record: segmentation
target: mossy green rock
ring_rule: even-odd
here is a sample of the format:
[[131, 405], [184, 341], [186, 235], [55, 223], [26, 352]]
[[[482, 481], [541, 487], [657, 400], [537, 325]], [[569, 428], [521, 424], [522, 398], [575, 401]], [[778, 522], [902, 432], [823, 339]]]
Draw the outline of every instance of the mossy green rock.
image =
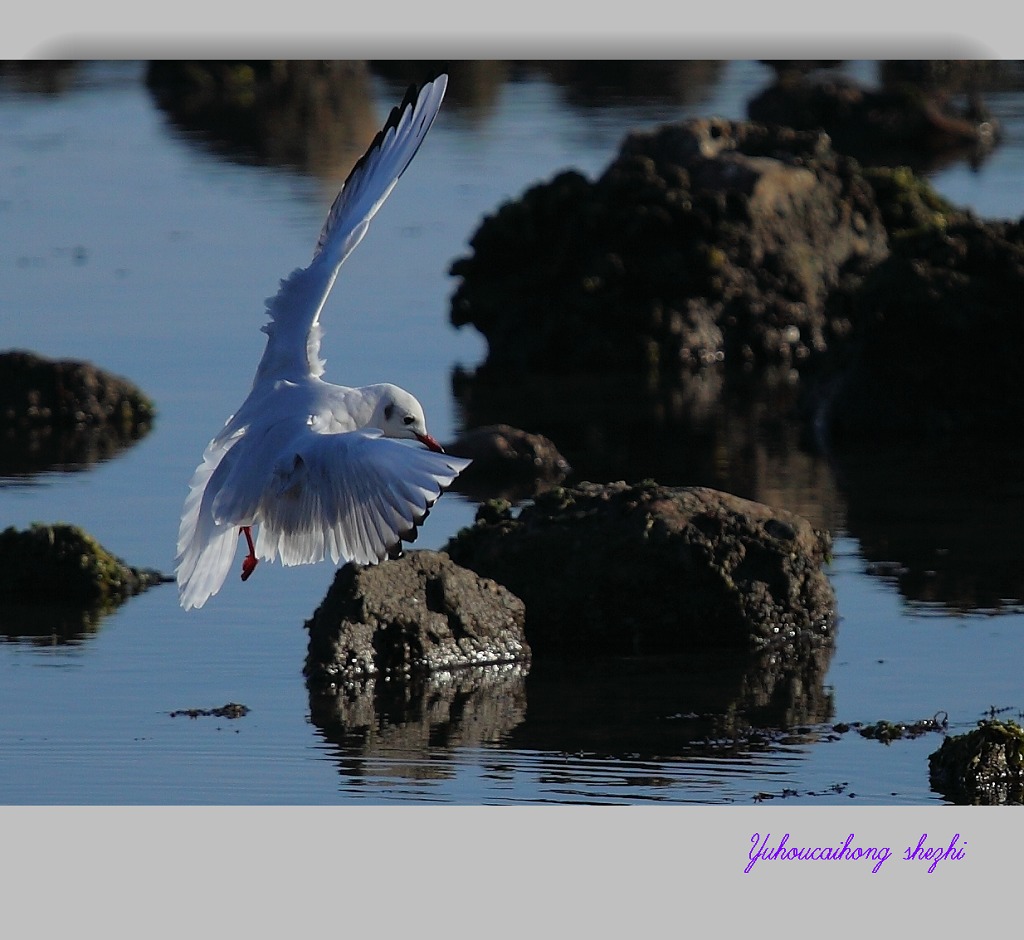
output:
[[1019, 804], [1024, 803], [1024, 728], [1011, 721], [988, 720], [980, 722], [978, 728], [965, 734], [946, 739], [940, 748], [928, 757], [932, 787], [957, 803], [990, 805]]
[[10, 527], [0, 533], [0, 601], [8, 604], [97, 608], [115, 605], [157, 583], [168, 580], [159, 572], [131, 567], [102, 547], [95, 539], [78, 527], [65, 524], [35, 524], [23, 531]]

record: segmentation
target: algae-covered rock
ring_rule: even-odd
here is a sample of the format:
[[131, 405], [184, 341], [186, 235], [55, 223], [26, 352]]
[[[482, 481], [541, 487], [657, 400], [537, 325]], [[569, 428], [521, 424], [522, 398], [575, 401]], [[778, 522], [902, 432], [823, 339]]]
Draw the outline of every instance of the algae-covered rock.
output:
[[946, 739], [940, 748], [929, 756], [930, 777], [933, 788], [958, 804], [999, 805], [1024, 803], [1024, 728], [1011, 721], [984, 720], [972, 732]]
[[156, 571], [131, 567], [105, 549], [91, 536], [77, 527], [65, 524], [35, 524], [24, 531], [9, 527], [0, 533], [0, 622], [7, 635], [73, 635], [94, 628], [101, 615], [149, 587], [170, 579]]
[[872, 186], [885, 225], [891, 239], [897, 239], [915, 233], [930, 230], [943, 230], [951, 221], [966, 216], [965, 211], [956, 207], [937, 192], [926, 177], [915, 174], [908, 166], [864, 168], [864, 177]]

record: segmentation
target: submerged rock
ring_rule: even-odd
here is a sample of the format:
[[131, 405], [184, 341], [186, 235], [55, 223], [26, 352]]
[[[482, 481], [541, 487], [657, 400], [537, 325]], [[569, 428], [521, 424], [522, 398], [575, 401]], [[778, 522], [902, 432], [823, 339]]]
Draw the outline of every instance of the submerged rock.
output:
[[524, 610], [522, 602], [504, 587], [454, 564], [446, 554], [429, 551], [415, 551], [377, 566], [345, 565], [338, 571], [323, 603], [308, 622], [309, 644], [304, 673], [313, 684], [333, 684], [376, 675], [403, 676], [476, 666], [529, 661], [530, 651], [523, 632]]
[[526, 603], [526, 634], [534, 654], [554, 652], [573, 657], [677, 653], [727, 648], [753, 653], [770, 649], [799, 655], [833, 645], [836, 597], [821, 567], [831, 548], [831, 539], [799, 516], [703, 487], [673, 488], [647, 482], [631, 486], [621, 482], [607, 485], [587, 484], [547, 492], [514, 516], [508, 504], [494, 503], [482, 505], [474, 525], [459, 532], [444, 549], [454, 561], [508, 587]]
[[497, 424], [465, 430], [445, 450], [452, 454], [472, 459], [473, 463], [456, 480], [452, 489], [482, 498], [501, 496], [512, 499], [526, 498], [562, 481], [571, 471], [570, 465], [550, 439], [540, 434], [532, 433], [504, 424]]
[[107, 458], [147, 434], [155, 418], [155, 408], [151, 400], [127, 379], [109, 373], [88, 362], [72, 360], [53, 360], [28, 351], [13, 350], [0, 353], [0, 454], [0, 474], [36, 472], [57, 465], [83, 465]]
[[930, 780], [934, 789], [957, 804], [991, 805], [1024, 804], [1024, 728], [1011, 721], [988, 720], [980, 722], [978, 728], [963, 735], [947, 738], [939, 749], [929, 756]]

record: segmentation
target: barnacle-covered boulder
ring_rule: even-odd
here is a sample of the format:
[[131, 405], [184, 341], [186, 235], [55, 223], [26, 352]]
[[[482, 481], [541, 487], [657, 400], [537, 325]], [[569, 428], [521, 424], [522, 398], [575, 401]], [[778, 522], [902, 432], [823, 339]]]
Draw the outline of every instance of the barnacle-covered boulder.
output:
[[529, 661], [530, 651], [523, 632], [524, 610], [522, 601], [506, 588], [453, 563], [446, 554], [421, 549], [376, 566], [346, 565], [339, 569], [324, 601], [306, 624], [310, 636], [304, 673], [312, 685], [333, 685], [379, 675], [394, 679], [473, 666], [485, 666]]

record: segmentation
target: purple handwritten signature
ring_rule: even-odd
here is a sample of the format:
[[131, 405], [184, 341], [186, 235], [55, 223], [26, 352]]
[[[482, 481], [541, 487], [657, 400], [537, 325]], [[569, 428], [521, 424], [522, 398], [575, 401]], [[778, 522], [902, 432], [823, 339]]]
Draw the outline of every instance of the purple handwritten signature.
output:
[[[801, 846], [790, 843], [790, 833], [786, 833], [773, 844], [770, 833], [763, 835], [755, 832], [750, 839], [752, 846], [744, 873], [750, 873], [758, 861], [862, 861], [875, 863], [870, 871], [876, 874], [893, 855], [892, 848], [885, 846], [864, 846], [857, 844], [855, 834], [851, 832], [843, 843], [832, 846]], [[965, 857], [967, 841], [962, 841], [959, 833], [955, 834], [947, 846], [927, 845], [928, 833], [923, 833], [913, 847], [908, 845], [902, 856], [903, 861], [931, 862], [926, 871], [933, 873], [940, 861], [959, 861]]]

